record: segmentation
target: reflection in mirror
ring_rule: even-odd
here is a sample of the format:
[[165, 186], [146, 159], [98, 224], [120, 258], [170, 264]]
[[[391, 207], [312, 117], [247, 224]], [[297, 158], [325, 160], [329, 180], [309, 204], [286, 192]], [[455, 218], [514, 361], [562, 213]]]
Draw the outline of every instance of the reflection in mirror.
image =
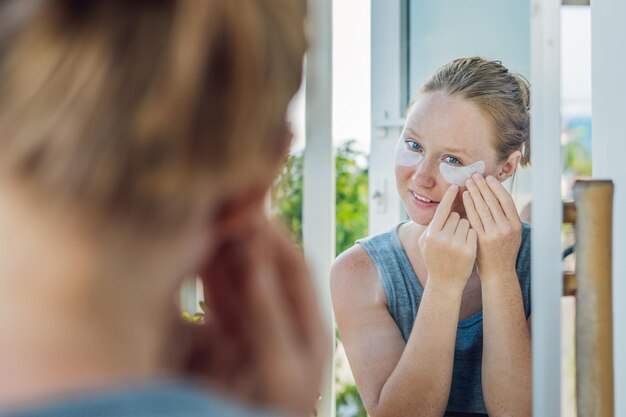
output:
[[[529, 166], [530, 64], [529, 2], [523, 1], [464, 5], [447, 0], [435, 4], [407, 0], [383, 11], [372, 1], [372, 135], [369, 174], [370, 192], [369, 235], [336, 258], [331, 275], [333, 302], [340, 336], [363, 403], [370, 415], [412, 415], [425, 408], [439, 415], [531, 414], [530, 322], [530, 171]], [[587, 24], [589, 7], [563, 6], [563, 80], [578, 79], [577, 90], [587, 92], [589, 60]], [[576, 415], [573, 394], [572, 299], [563, 298], [563, 377], [562, 408], [564, 416]], [[449, 172], [478, 162], [485, 161], [485, 173], [446, 195], [448, 183], [436, 169], [443, 163]], [[562, 113], [569, 124], [585, 125], [591, 94], [573, 97], [565, 84]], [[572, 155], [566, 167], [567, 172], [590, 165], [589, 155]], [[397, 146], [402, 145], [404, 163], [397, 163]], [[401, 30], [390, 35], [387, 28], [394, 24]], [[578, 129], [572, 133], [590, 135], [590, 130]], [[409, 102], [406, 91], [416, 92]], [[485, 59], [454, 59], [465, 56]], [[567, 43], [578, 45], [568, 51]]]
[[[466, 4], [450, 1], [432, 2], [406, 1], [372, 3], [372, 131], [369, 176], [370, 191], [369, 234], [337, 258], [331, 271], [331, 286], [338, 329], [361, 397], [369, 415], [414, 415], [419, 410], [439, 414], [470, 413], [477, 415], [511, 412], [517, 415], [530, 415], [530, 329], [529, 224], [522, 223], [517, 213], [530, 201], [529, 163], [529, 57], [529, 1], [514, 1], [501, 4], [486, 1]], [[443, 163], [449, 173], [481, 162], [485, 172], [446, 194], [450, 183], [440, 174]], [[403, 151], [414, 153], [417, 164], [395, 164], [397, 143], [404, 143]], [[508, 230], [498, 239], [491, 240], [495, 230]], [[516, 386], [514, 394], [507, 387]]]
[[[472, 57], [456, 59], [439, 68], [422, 83], [407, 110], [407, 117], [400, 136], [404, 151], [419, 155], [414, 164], [395, 162], [396, 188], [409, 219], [360, 241], [337, 258], [331, 272], [331, 289], [338, 328], [364, 404], [370, 415], [411, 415], [425, 407], [435, 415], [462, 413], [482, 415], [500, 412], [529, 415], [531, 407], [530, 331], [527, 324], [530, 314], [530, 226], [520, 220], [513, 200], [502, 182], [512, 177], [518, 168], [530, 162], [529, 135], [529, 86], [526, 80], [496, 61]], [[483, 175], [476, 173], [460, 187], [449, 184], [441, 173], [441, 163], [455, 170], [480, 163], [485, 167]]]

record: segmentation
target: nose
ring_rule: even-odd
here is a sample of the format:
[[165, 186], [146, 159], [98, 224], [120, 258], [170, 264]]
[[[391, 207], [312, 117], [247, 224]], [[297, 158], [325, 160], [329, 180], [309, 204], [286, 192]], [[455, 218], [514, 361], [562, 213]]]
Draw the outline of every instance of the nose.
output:
[[427, 188], [431, 188], [435, 186], [436, 182], [436, 177], [438, 174], [438, 168], [436, 162], [431, 161], [425, 158], [416, 167], [410, 179], [417, 185], [421, 187]]

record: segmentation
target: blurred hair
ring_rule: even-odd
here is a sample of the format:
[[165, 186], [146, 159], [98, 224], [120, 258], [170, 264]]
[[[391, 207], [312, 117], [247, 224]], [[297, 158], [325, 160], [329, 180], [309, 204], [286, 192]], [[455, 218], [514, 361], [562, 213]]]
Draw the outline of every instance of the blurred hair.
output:
[[492, 121], [496, 138], [495, 147], [499, 160], [504, 161], [516, 150], [521, 151], [522, 155], [520, 166], [530, 165], [530, 90], [529, 83], [521, 76], [511, 72], [498, 61], [491, 61], [476, 57], [456, 59], [441, 67], [425, 81], [419, 89], [417, 94], [442, 91], [450, 95], [456, 95], [468, 100], [477, 104], [480, 110]]
[[109, 219], [153, 231], [175, 231], [178, 224], [210, 197], [209, 192], [216, 184], [242, 186], [242, 178], [251, 181], [273, 175], [288, 148], [285, 116], [289, 102], [300, 86], [306, 41], [303, 27], [306, 11], [304, 0], [6, 0], [0, 3], [0, 172], [31, 186], [38, 194], [73, 205], [102, 220]]

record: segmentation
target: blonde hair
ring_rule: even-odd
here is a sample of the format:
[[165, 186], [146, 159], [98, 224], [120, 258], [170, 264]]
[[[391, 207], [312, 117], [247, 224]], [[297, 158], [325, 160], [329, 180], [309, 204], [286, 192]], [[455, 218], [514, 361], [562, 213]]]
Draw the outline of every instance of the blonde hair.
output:
[[492, 121], [496, 138], [495, 148], [500, 161], [504, 161], [513, 152], [519, 150], [522, 154], [520, 165], [525, 166], [530, 164], [530, 91], [529, 83], [521, 76], [511, 72], [498, 61], [491, 61], [476, 57], [456, 59], [440, 68], [425, 81], [419, 89], [417, 94], [442, 91], [450, 95], [456, 95], [477, 104], [480, 110]]
[[250, 179], [271, 176], [269, 166], [277, 168], [287, 148], [286, 107], [301, 84], [303, 54], [307, 46], [303, 27], [306, 13], [306, 0], [15, 0], [3, 2], [0, 8], [0, 164], [1, 170], [46, 196], [68, 202], [103, 219], [114, 219], [147, 230], [173, 230], [207, 198], [207, 192], [217, 183], [234, 184], [244, 175]]

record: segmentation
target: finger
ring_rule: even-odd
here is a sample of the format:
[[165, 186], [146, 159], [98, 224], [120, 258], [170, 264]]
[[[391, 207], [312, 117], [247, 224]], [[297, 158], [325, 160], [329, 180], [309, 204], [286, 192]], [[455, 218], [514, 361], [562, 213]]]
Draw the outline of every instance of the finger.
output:
[[481, 195], [486, 203], [496, 224], [501, 225], [509, 222], [501, 206], [499, 201], [494, 194], [482, 175], [476, 174], [472, 176]]
[[474, 203], [470, 195], [469, 191], [463, 191], [463, 201], [467, 217], [468, 220], [472, 228], [478, 232], [483, 233], [484, 229], [482, 222], [478, 213], [476, 210]]
[[227, 383], [231, 380], [232, 376], [242, 370], [250, 367], [252, 359], [249, 350], [244, 348], [240, 342], [224, 336], [217, 328], [214, 323], [206, 324], [199, 325], [193, 324], [188, 324], [192, 337], [192, 346], [186, 361], [185, 370], [195, 376], [204, 379], [221, 383]]
[[294, 330], [289, 316], [290, 310], [283, 295], [276, 277], [268, 268], [259, 272], [251, 281], [251, 303], [254, 315], [251, 319], [254, 324], [254, 332], [256, 336], [256, 341], [261, 351], [268, 355], [276, 354], [280, 355], [290, 351], [294, 340], [296, 339]]
[[[334, 345], [331, 336], [331, 331], [324, 323], [312, 279], [301, 253], [285, 236], [280, 229], [275, 229], [277, 240], [273, 252], [275, 256], [274, 260], [278, 273], [278, 281], [287, 302], [289, 311], [282, 313], [292, 317], [291, 324], [298, 339], [294, 341], [294, 349], [298, 348], [300, 354], [298, 357], [301, 364], [306, 369], [307, 377], [314, 381], [321, 381], [324, 365], [329, 357]], [[316, 399], [313, 395], [306, 403], [314, 404]]]
[[473, 252], [475, 254], [477, 250], [477, 232], [473, 229], [469, 229], [466, 242]]
[[246, 320], [245, 305], [240, 302], [241, 293], [250, 274], [247, 249], [244, 245], [233, 242], [223, 242], [216, 252], [215, 256], [205, 267], [201, 275], [204, 291], [204, 295], [207, 305], [211, 306], [211, 312], [220, 331], [229, 336], [233, 336], [242, 333], [242, 325]]
[[461, 219], [458, 224], [457, 227], [454, 237], [455, 241], [460, 244], [464, 244], [466, 242], [467, 238], [467, 234], [470, 228], [470, 224], [468, 220], [466, 219]]
[[276, 238], [264, 223], [250, 238], [249, 246], [251, 251], [250, 258], [246, 260], [249, 270], [249, 278], [245, 283], [245, 287], [240, 302], [246, 304], [249, 308], [250, 317], [248, 317], [249, 329], [255, 339], [255, 343], [279, 345], [286, 342], [285, 335], [289, 339], [293, 338], [293, 329], [288, 323], [287, 315], [283, 313], [291, 313], [286, 306], [286, 299], [280, 288], [276, 278], [277, 272], [272, 253], [276, 244]]
[[200, 350], [210, 348], [215, 359], [212, 362], [213, 366], [205, 366], [204, 373], [208, 376], [225, 381], [224, 372], [233, 372], [240, 367], [244, 367], [251, 361], [251, 352], [253, 348], [253, 340], [249, 327], [248, 318], [250, 314], [248, 304], [241, 301], [245, 296], [245, 282], [249, 279], [251, 272], [248, 261], [250, 248], [245, 244], [228, 241], [222, 243], [216, 252], [215, 256], [202, 271], [202, 277], [205, 300], [210, 307], [210, 315], [206, 316], [205, 325], [199, 326], [197, 331], [204, 336], [195, 339], [195, 349]]
[[488, 185], [498, 200], [507, 218], [514, 221], [520, 221], [518, 213], [512, 198], [510, 194], [506, 190], [499, 181], [492, 176], [488, 176], [486, 181]]
[[481, 222], [485, 231], [489, 231], [494, 229], [496, 225], [492, 215], [475, 182], [472, 178], [466, 182], [467, 189], [472, 199], [475, 208], [477, 213], [481, 220]]
[[282, 286], [284, 294], [289, 303], [295, 323], [295, 327], [299, 332], [303, 345], [322, 360], [331, 345], [324, 326], [313, 283], [301, 253], [297, 251], [281, 230], [277, 228], [273, 231], [275, 235], [275, 246], [273, 252], [273, 257]]
[[434, 231], [438, 231], [442, 230], [447, 220], [457, 194], [458, 190], [458, 186], [452, 184], [447, 190], [444, 195], [437, 208], [433, 219], [430, 224], [430, 228]]
[[451, 212], [441, 232], [446, 235], [452, 237], [454, 234], [457, 228], [460, 219], [460, 215], [456, 212]]

